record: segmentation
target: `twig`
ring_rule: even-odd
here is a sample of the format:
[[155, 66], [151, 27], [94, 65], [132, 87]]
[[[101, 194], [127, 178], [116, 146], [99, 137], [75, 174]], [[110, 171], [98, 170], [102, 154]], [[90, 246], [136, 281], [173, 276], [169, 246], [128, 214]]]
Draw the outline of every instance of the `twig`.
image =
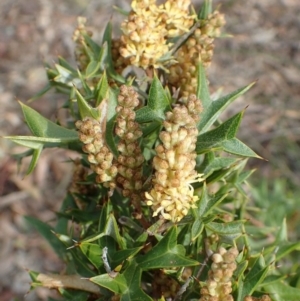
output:
[[95, 294], [100, 295], [100, 289], [99, 287], [88, 280], [83, 278], [78, 275], [65, 275], [49, 274], [47, 275], [42, 273], [37, 276], [37, 281], [39, 281], [42, 285], [42, 286], [53, 289], [64, 288], [66, 288], [86, 291]]

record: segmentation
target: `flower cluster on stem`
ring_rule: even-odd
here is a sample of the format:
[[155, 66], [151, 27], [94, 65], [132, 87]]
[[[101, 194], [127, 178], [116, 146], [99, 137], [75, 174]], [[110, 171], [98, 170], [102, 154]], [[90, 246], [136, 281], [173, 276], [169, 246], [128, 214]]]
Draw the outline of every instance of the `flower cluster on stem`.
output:
[[214, 12], [214, 13], [208, 16], [208, 18], [203, 25], [196, 29], [186, 42], [186, 43], [179, 48], [175, 55], [176, 63], [170, 66], [169, 70], [170, 72], [168, 78], [169, 83], [180, 89], [181, 96], [186, 97], [191, 94], [196, 92], [197, 82], [197, 73], [196, 66], [201, 62], [206, 69], [210, 64], [212, 59], [214, 46], [214, 38], [219, 36], [221, 27], [224, 26], [225, 22], [224, 16], [217, 11]]
[[153, 212], [153, 216], [161, 215], [164, 219], [176, 222], [180, 221], [188, 212], [191, 207], [194, 208], [199, 196], [194, 196], [194, 190], [191, 183], [201, 181], [201, 175], [197, 174], [195, 169], [196, 163], [196, 155], [195, 150], [198, 131], [196, 125], [199, 119], [199, 114], [202, 109], [201, 101], [192, 94], [185, 103], [179, 104], [174, 107], [173, 111], [166, 113], [166, 118], [163, 124], [165, 130], [161, 132], [159, 136], [162, 143], [156, 147], [156, 155], [153, 160], [153, 166], [155, 170], [155, 174], [151, 191], [146, 193], [147, 204], [152, 207]]
[[169, 38], [175, 37], [187, 32], [194, 22], [196, 16], [189, 13], [190, 0], [168, 0], [165, 4], [157, 5], [155, 0], [141, 1], [143, 0], [134, 0], [131, 5], [132, 9], [127, 19], [121, 25], [122, 34], [121, 38], [113, 43], [113, 55], [115, 59], [115, 65], [117, 70], [126, 65], [134, 65], [146, 69], [150, 67], [158, 68], [163, 67], [164, 63], [160, 59], [169, 51], [172, 44], [168, 42]]
[[76, 29], [73, 34], [73, 40], [76, 44], [75, 52], [75, 56], [78, 66], [80, 70], [85, 70], [90, 61], [90, 59], [88, 55], [87, 54], [87, 50], [88, 46], [86, 45], [84, 35], [90, 36], [91, 38], [92, 34], [92, 31], [86, 27], [86, 18], [82, 17], [78, 17], [78, 25]]
[[200, 289], [201, 297], [198, 301], [234, 301], [234, 300], [231, 294], [232, 290], [232, 285], [231, 280], [233, 273], [237, 267], [235, 260], [239, 253], [237, 249], [233, 247], [227, 251], [224, 247], [220, 247], [216, 253], [211, 256], [212, 263], [211, 268], [208, 274], [208, 278], [205, 286]]
[[113, 155], [109, 149], [106, 145], [103, 135], [100, 122], [90, 117], [87, 117], [82, 120], [77, 121], [75, 125], [79, 131], [79, 138], [82, 143], [83, 141], [83, 151], [88, 154], [87, 158], [90, 164], [91, 169], [97, 174], [96, 179], [97, 183], [104, 183], [106, 187], [115, 188], [115, 183], [114, 179], [116, 176], [118, 171], [117, 167], [113, 163]]
[[118, 171], [117, 182], [122, 188], [122, 192], [125, 197], [129, 197], [135, 205], [141, 200], [140, 192], [143, 184], [142, 179], [142, 166], [144, 159], [138, 140], [143, 135], [139, 125], [135, 120], [135, 114], [134, 110], [139, 104], [138, 93], [134, 91], [133, 87], [122, 85], [120, 88], [120, 92], [118, 96], [118, 104], [116, 108], [117, 115], [116, 122], [115, 133], [120, 139], [118, 146], [119, 155], [117, 161], [118, 161], [117, 165]]

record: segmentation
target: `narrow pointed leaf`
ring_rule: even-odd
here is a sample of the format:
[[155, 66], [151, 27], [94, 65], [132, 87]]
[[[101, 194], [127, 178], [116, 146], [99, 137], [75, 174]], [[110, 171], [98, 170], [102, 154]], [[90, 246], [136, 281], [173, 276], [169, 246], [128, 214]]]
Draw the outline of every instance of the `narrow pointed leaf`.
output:
[[78, 245], [83, 253], [94, 266], [98, 269], [102, 266], [103, 266], [102, 255], [102, 249], [99, 245], [90, 243], [83, 242]]
[[63, 259], [65, 257], [66, 251], [67, 253], [66, 247], [58, 238], [53, 232], [54, 229], [52, 228], [48, 225], [39, 220], [29, 216], [25, 216], [27, 217], [24, 217], [26, 221], [27, 222], [35, 228], [48, 242], [57, 254]]
[[198, 154], [210, 151], [212, 149], [222, 149], [222, 144], [223, 146], [224, 141], [229, 140], [234, 138], [236, 134], [240, 124], [244, 111], [242, 111], [229, 119], [216, 128], [210, 131], [205, 133], [198, 136], [196, 147], [196, 150]]
[[286, 284], [282, 281], [278, 281], [265, 286], [263, 286], [265, 291], [270, 294], [270, 295], [274, 301], [281, 301], [285, 300], [290, 301], [299, 301], [300, 292], [300, 288], [298, 288], [292, 287]]
[[265, 266], [264, 259], [262, 255], [260, 255], [256, 260], [250, 269], [249, 265], [250, 270], [249, 272], [246, 276], [244, 280], [239, 283], [237, 294], [237, 301], [243, 301], [245, 296], [250, 295], [255, 291], [258, 286], [265, 278], [266, 277], [269, 270], [269, 266]]
[[48, 92], [52, 87], [53, 86], [49, 83], [47, 83], [45, 87], [28, 100], [28, 103], [30, 103], [34, 101], [42, 96]]
[[109, 86], [107, 78], [107, 76], [106, 72], [104, 72], [101, 77], [96, 87], [95, 95], [96, 97], [96, 103], [95, 105], [96, 107], [99, 106], [103, 99], [107, 98], [107, 97], [109, 90]]
[[103, 275], [96, 276], [89, 279], [92, 282], [102, 287], [106, 288], [111, 291], [117, 294], [122, 294], [126, 291], [127, 287], [126, 279], [125, 278], [122, 274], [119, 274], [115, 277], [110, 276], [112, 275], [106, 274], [101, 274]]
[[206, 75], [205, 69], [202, 63], [199, 63], [197, 66], [197, 93], [196, 91], [197, 98], [201, 100], [203, 108], [203, 112], [201, 115], [201, 116], [205, 114], [211, 104], [211, 102]]
[[222, 149], [226, 152], [240, 156], [249, 157], [253, 157], [263, 159], [253, 151], [246, 145], [238, 139], [236, 138], [232, 138], [234, 139], [227, 140], [222, 142]]
[[[198, 124], [198, 129], [200, 133], [200, 134], [206, 132], [214, 123], [218, 118], [223, 111], [236, 99], [250, 89], [255, 83], [254, 81], [253, 83], [252, 83], [233, 92], [212, 102], [209, 101], [207, 107], [203, 110], [200, 121]], [[208, 94], [208, 88], [204, 89], [204, 92], [202, 92], [203, 96], [201, 95], [200, 94], [200, 98], [203, 102], [204, 97], [209, 97]], [[203, 84], [199, 87], [201, 87], [206, 83], [201, 83]]]
[[78, 140], [78, 135], [76, 131], [67, 129], [62, 127], [47, 119], [31, 108], [21, 103], [20, 103], [26, 122], [31, 131], [35, 136], [39, 137], [43, 137], [59, 139], [65, 139], [68, 141], [74, 141]]
[[201, 9], [198, 14], [198, 17], [200, 20], [207, 19], [208, 15], [212, 13], [212, 0], [205, 0], [203, 5], [202, 5]]
[[[115, 157], [118, 157], [118, 150], [115, 141], [115, 131], [114, 133], [115, 126], [116, 114], [117, 98], [117, 94], [113, 90], [109, 89], [109, 95], [107, 107], [106, 124], [105, 136], [106, 142]], [[106, 113], [101, 113], [104, 114]]]
[[91, 107], [84, 98], [78, 90], [76, 88], [76, 94], [79, 111], [79, 112], [81, 119], [84, 119], [86, 117], [90, 117], [94, 119], [99, 120], [100, 116], [100, 112], [96, 109]]

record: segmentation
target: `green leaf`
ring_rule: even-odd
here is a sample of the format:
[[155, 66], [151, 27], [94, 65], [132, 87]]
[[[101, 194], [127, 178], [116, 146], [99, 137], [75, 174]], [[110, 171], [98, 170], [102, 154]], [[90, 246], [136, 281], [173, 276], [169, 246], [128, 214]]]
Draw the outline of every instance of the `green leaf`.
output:
[[212, 130], [198, 136], [196, 147], [196, 150], [198, 154], [207, 152], [217, 148], [222, 148], [223, 143], [227, 140], [233, 139], [235, 137], [244, 113], [244, 110], [229, 119], [216, 128]]
[[166, 268], [188, 266], [194, 266], [199, 265], [199, 262], [185, 257], [185, 248], [181, 245], [177, 245], [177, 232], [176, 227], [172, 227], [164, 237], [145, 255], [141, 255], [137, 258], [137, 262], [140, 268], [144, 270], [147, 270], [161, 268]]
[[[55, 232], [67, 235], [68, 233], [68, 229], [69, 219], [65, 217], [59, 215], [59, 213], [57, 213], [58, 219], [55, 228]], [[77, 208], [77, 206], [75, 202], [74, 197], [68, 192], [64, 199], [60, 209], [60, 212], [63, 213], [71, 208]]]
[[87, 34], [83, 34], [84, 39], [88, 47], [85, 47], [85, 50], [91, 61], [92, 60], [99, 60], [100, 55], [101, 57], [102, 48]]
[[214, 195], [216, 196], [208, 196], [206, 191], [207, 190], [203, 191], [201, 197], [200, 204], [197, 211], [200, 217], [206, 216], [217, 206], [226, 198], [229, 193], [230, 192]]
[[225, 223], [221, 223], [211, 222], [205, 225], [205, 227], [217, 234], [222, 235], [242, 235], [243, 231], [243, 224], [246, 222], [242, 220], [239, 221], [234, 221]]
[[[201, 115], [201, 119], [198, 125], [198, 129], [200, 134], [206, 132], [214, 123], [218, 118], [223, 111], [236, 99], [250, 89], [256, 82], [250, 84], [231, 93], [214, 101], [211, 102], [210, 99], [206, 100], [204, 109]], [[204, 98], [209, 98], [208, 88], [204, 89], [202, 86], [206, 83], [206, 79], [205, 82], [201, 84], [200, 88], [202, 88], [205, 92], [200, 93], [199, 97], [202, 101], [202, 103]], [[205, 76], [205, 74], [201, 77]], [[199, 84], [198, 87], [199, 89]]]
[[[57, 74], [53, 79], [54, 82], [63, 84], [63, 86], [67, 86], [70, 87], [74, 85], [78, 85], [79, 84], [79, 80], [77, 76], [77, 72], [75, 73], [72, 71], [58, 64], [55, 64], [55, 68], [56, 68], [58, 73], [56, 73]], [[54, 72], [53, 75], [55, 75], [55, 74]]]
[[155, 120], [165, 120], [165, 112], [171, 110], [170, 103], [167, 94], [157, 76], [155, 75], [151, 84], [147, 106], [140, 109], [136, 112], [136, 120], [141, 123], [148, 122]]
[[263, 159], [253, 151], [247, 146], [239, 140], [236, 138], [232, 138], [234, 139], [227, 140], [222, 142], [222, 147], [225, 152], [226, 152], [240, 156], [249, 157], [253, 157]]
[[98, 285], [108, 289], [113, 292], [117, 294], [122, 294], [126, 291], [127, 287], [126, 279], [125, 279], [124, 275], [120, 274], [116, 274], [118, 275], [114, 277], [112, 275], [106, 274], [101, 274], [103, 275], [96, 276], [89, 279], [92, 282]]
[[269, 293], [272, 298], [272, 300], [277, 301], [281, 301], [285, 300], [290, 301], [299, 301], [300, 292], [300, 288], [295, 288], [288, 285], [281, 281], [279, 282], [273, 283], [266, 286], [264, 286], [264, 290], [268, 293]]
[[70, 65], [63, 57], [59, 56], [58, 55], [58, 59], [59, 65], [70, 71], [71, 73], [75, 74], [77, 73], [76, 69], [72, 68], [74, 67]]
[[286, 218], [284, 218], [278, 232], [277, 233], [275, 243], [275, 245], [278, 245], [284, 243], [284, 244], [288, 242], [288, 231], [287, 227]]
[[205, 0], [204, 4], [202, 5], [201, 9], [198, 14], [198, 19], [203, 20], [203, 19], [207, 19], [208, 15], [212, 13], [212, 0]]
[[[208, 110], [211, 105], [211, 101], [208, 86], [208, 81], [206, 77], [205, 69], [202, 63], [197, 64], [197, 89], [196, 94], [197, 98], [201, 100], [203, 108], [203, 111], [201, 115], [201, 121], [203, 117], [204, 119], [205, 117], [206, 111]], [[201, 129], [199, 125], [198, 129]]]
[[52, 87], [53, 86], [49, 83], [47, 83], [44, 88], [41, 89], [43, 90], [41, 90], [28, 100], [28, 103], [30, 103], [34, 101], [42, 96], [48, 92]]
[[132, 260], [129, 264], [129, 265], [125, 270], [123, 274], [126, 280], [127, 285], [127, 289], [124, 291], [121, 297], [121, 301], [152, 301], [152, 297], [151, 299], [141, 288], [141, 281], [142, 269], [138, 266], [136, 262]]
[[283, 258], [287, 256], [286, 255], [294, 251], [300, 251], [300, 242], [294, 242], [296, 243], [288, 242], [282, 242], [279, 246], [277, 251], [276, 254], [276, 261], [278, 261]]
[[90, 243], [82, 242], [79, 245], [80, 248], [83, 253], [94, 266], [98, 269], [103, 265], [102, 257], [102, 249], [99, 245]]
[[106, 56], [109, 70], [113, 70], [113, 66], [112, 53], [111, 49], [112, 47], [112, 42], [111, 44], [112, 36], [112, 22], [108, 22], [104, 32], [102, 41], [103, 45], [104, 48], [104, 44], [107, 49], [107, 53]]
[[205, 174], [206, 177], [210, 176], [214, 171], [226, 168], [230, 168], [230, 167], [235, 165], [240, 159], [225, 157], [218, 157], [216, 158], [215, 158], [209, 162], [208, 163], [203, 170], [200, 170], [201, 173]]
[[238, 287], [237, 294], [237, 301], [243, 301], [245, 296], [250, 295], [255, 291], [258, 286], [265, 278], [269, 270], [269, 266], [266, 266], [265, 263], [264, 259], [262, 255], [259, 255], [252, 266], [248, 266], [249, 272], [246, 276], [244, 280], [240, 282]]
[[111, 258], [112, 262], [112, 265], [116, 266], [120, 264], [124, 261], [129, 259], [138, 253], [144, 246], [141, 246], [141, 247], [126, 249], [117, 251], [113, 254], [112, 254]]
[[24, 216], [25, 220], [37, 230], [48, 242], [54, 250], [58, 255], [60, 257], [65, 260], [66, 254], [67, 252], [66, 247], [58, 238], [54, 233], [53, 228], [39, 220], [29, 216]]
[[26, 123], [33, 134], [38, 137], [42, 137], [60, 139], [60, 141], [70, 142], [71, 141], [78, 141], [78, 135], [76, 131], [70, 130], [62, 127], [47, 119], [31, 108], [25, 105], [20, 102], [21, 107], [25, 118]]
[[[117, 94], [111, 89], [109, 89], [109, 96], [107, 105], [106, 122], [105, 138], [108, 146], [116, 158], [117, 156], [118, 158], [118, 150], [115, 141], [115, 131], [114, 133], [115, 126], [116, 114], [117, 98]], [[100, 113], [105, 114], [105, 111]]]
[[126, 246], [125, 245], [124, 241], [120, 234], [118, 225], [115, 218], [113, 214], [110, 214], [106, 224], [105, 230], [105, 234], [109, 236], [113, 237], [118, 244], [121, 249], [124, 250]]
[[95, 91], [96, 103], [95, 105], [96, 107], [99, 106], [103, 99], [107, 98], [107, 95], [109, 91], [109, 86], [107, 78], [107, 76], [106, 72], [104, 72], [101, 77], [98, 83], [97, 84]]
[[90, 106], [81, 94], [77, 89], [75, 89], [76, 93], [77, 100], [78, 106], [79, 111], [81, 119], [83, 119], [86, 117], [90, 117], [94, 119], [99, 120], [100, 116], [100, 114], [99, 110]]

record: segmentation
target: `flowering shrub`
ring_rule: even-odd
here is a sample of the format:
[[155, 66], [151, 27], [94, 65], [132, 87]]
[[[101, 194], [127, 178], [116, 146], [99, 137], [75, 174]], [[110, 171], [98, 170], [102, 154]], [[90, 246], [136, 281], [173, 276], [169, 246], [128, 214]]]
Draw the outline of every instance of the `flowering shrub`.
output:
[[[72, 182], [57, 216], [56, 226], [52, 227], [32, 217], [26, 218], [49, 242], [67, 267], [64, 273], [47, 274], [31, 271], [32, 287], [43, 286], [58, 290], [63, 300], [144, 300], [258, 301], [279, 300], [299, 300], [300, 289], [289, 286], [275, 264], [285, 255], [298, 248], [300, 244], [288, 242], [284, 222], [274, 243], [261, 248], [249, 234], [262, 235], [261, 229], [252, 230], [244, 216], [248, 209], [244, 187], [252, 171], [243, 170], [248, 157], [260, 158], [236, 137], [244, 111], [238, 113], [225, 121], [220, 120], [221, 113], [239, 96], [252, 87], [252, 83], [214, 101], [209, 93], [206, 71], [211, 62], [214, 46], [214, 39], [220, 36], [225, 20], [220, 12], [212, 10], [211, 1], [206, 1], [197, 14], [189, 0], [169, 0], [159, 6], [154, 0], [143, 1], [135, 0], [121, 27], [122, 37], [111, 39], [112, 25], [107, 24], [102, 43], [95, 43], [83, 17], [78, 19], [78, 26], [73, 36], [78, 70], [60, 57], [54, 68], [47, 67], [49, 84], [44, 91], [54, 88], [67, 96], [65, 105], [72, 121], [67, 128], [48, 120], [26, 105], [21, 104], [26, 122], [34, 136], [16, 136], [7, 138], [31, 149], [22, 156], [33, 155], [28, 174], [33, 170], [43, 149], [47, 147], [59, 147], [73, 150], [78, 153], [78, 159], [74, 161], [74, 173]], [[73, 223], [79, 226], [79, 233], [72, 233]]]

